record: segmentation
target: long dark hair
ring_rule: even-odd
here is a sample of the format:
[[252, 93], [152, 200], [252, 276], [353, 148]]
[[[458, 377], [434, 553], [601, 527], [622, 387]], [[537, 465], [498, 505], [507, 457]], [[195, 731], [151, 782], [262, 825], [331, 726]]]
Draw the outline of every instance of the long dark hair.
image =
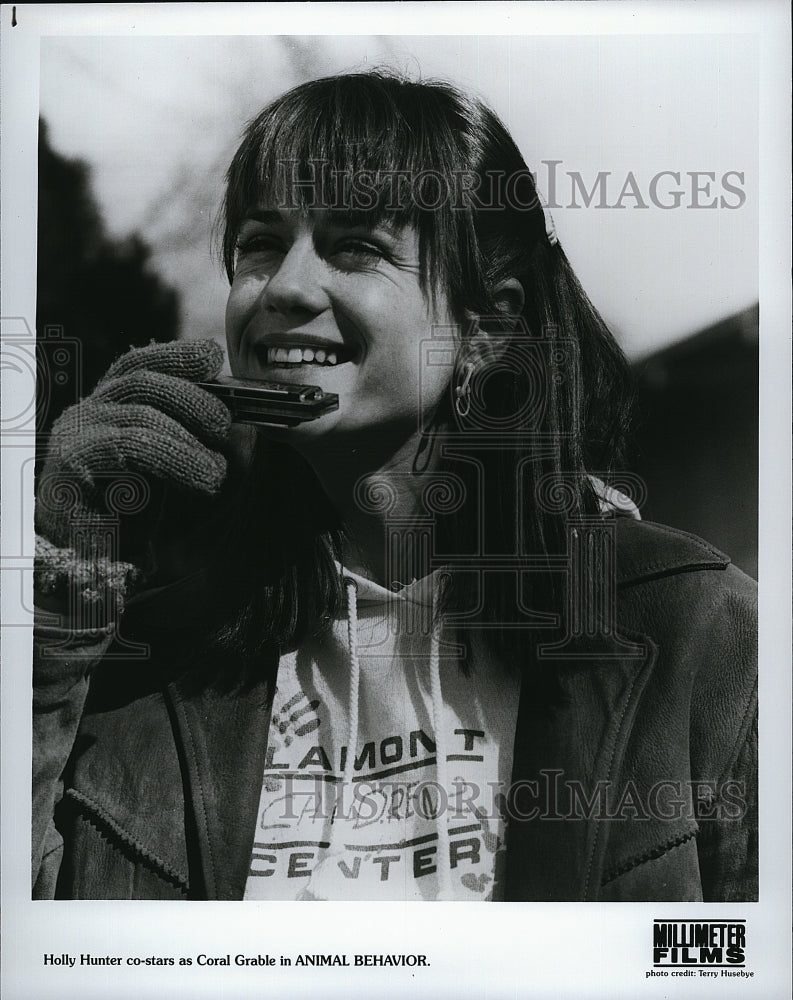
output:
[[[598, 502], [587, 472], [607, 473], [621, 462], [629, 408], [629, 374], [625, 357], [578, 282], [558, 241], [552, 236], [529, 169], [504, 125], [484, 103], [443, 82], [411, 82], [386, 71], [334, 76], [300, 85], [274, 101], [249, 123], [229, 169], [219, 229], [221, 254], [229, 279], [233, 279], [237, 234], [248, 210], [262, 200], [308, 210], [319, 207], [414, 226], [418, 232], [422, 281], [427, 296], [443, 291], [461, 325], [460, 361], [470, 339], [472, 315], [500, 345], [496, 360], [475, 374], [476, 412], [463, 419], [455, 414], [452, 392], [426, 429], [425, 444], [440, 448], [440, 460], [430, 478], [435, 483], [433, 553], [436, 564], [467, 559], [474, 572], [484, 553], [532, 562], [532, 573], [509, 572], [483, 591], [477, 573], [451, 573], [438, 610], [451, 618], [466, 611], [490, 654], [510, 667], [529, 668], [537, 639], [548, 640], [548, 631], [497, 625], [515, 621], [518, 601], [559, 622], [564, 610], [563, 582], [550, 564], [566, 550], [569, 520], [598, 515]], [[223, 638], [251, 650], [270, 641], [289, 648], [322, 628], [338, 611], [342, 593], [333, 560], [344, 561], [344, 533], [305, 460], [287, 447], [260, 440], [215, 578], [223, 580]], [[525, 291], [525, 305], [519, 317], [505, 317], [495, 295], [501, 281], [517, 277]], [[564, 488], [565, 503], [555, 505], [542, 499], [554, 487]], [[551, 557], [547, 574], [537, 570], [544, 557]]]

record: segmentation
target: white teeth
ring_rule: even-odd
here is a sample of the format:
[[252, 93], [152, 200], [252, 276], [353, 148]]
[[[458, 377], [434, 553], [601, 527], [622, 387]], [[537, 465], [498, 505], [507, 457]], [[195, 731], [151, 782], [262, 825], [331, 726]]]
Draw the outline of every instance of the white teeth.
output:
[[290, 364], [311, 363], [337, 365], [338, 357], [336, 352], [331, 352], [321, 349], [305, 348], [267, 347], [266, 352], [266, 363], [271, 365], [278, 364]]

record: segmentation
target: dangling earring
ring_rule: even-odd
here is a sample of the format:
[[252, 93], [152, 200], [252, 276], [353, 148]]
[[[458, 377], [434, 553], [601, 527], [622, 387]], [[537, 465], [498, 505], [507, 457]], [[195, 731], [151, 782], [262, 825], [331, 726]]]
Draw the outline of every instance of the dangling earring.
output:
[[470, 361], [464, 365], [464, 374], [462, 383], [455, 386], [455, 407], [456, 411], [461, 418], [466, 417], [470, 411], [471, 401], [471, 389], [470, 382], [476, 365]]

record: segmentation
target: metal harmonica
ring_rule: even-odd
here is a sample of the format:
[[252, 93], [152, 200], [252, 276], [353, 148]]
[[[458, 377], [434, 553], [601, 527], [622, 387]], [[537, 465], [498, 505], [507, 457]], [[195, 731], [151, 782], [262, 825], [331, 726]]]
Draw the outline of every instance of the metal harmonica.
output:
[[215, 381], [196, 383], [201, 387], [218, 398], [229, 408], [234, 422], [258, 425], [293, 426], [311, 420], [338, 409], [338, 395], [326, 392], [318, 386], [237, 378], [222, 376]]

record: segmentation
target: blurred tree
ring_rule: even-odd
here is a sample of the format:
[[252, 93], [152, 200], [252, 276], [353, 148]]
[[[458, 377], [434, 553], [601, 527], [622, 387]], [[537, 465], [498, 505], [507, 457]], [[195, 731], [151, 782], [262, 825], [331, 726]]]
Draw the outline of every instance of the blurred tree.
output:
[[81, 160], [64, 158], [50, 146], [46, 124], [42, 119], [39, 130], [37, 312], [36, 320], [39, 373], [37, 392], [37, 431], [43, 434], [63, 408], [90, 391], [113, 360], [131, 346], [176, 339], [178, 331], [179, 309], [177, 293], [149, 268], [150, 249], [137, 233], [122, 240], [113, 239], [107, 232], [90, 185], [90, 168]]

